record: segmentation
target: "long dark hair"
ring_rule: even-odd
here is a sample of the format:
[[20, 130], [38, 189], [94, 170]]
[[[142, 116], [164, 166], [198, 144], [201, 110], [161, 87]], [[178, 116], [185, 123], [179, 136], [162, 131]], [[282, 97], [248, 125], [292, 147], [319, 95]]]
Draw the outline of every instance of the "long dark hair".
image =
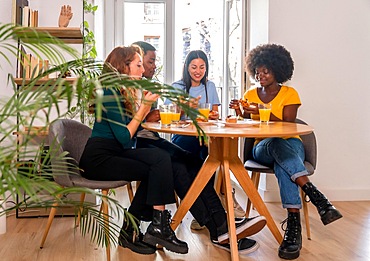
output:
[[191, 78], [188, 69], [190, 64], [192, 60], [200, 58], [201, 59], [206, 63], [206, 71], [204, 76], [201, 80], [201, 83], [206, 87], [208, 77], [209, 65], [207, 55], [201, 50], [194, 50], [189, 52], [185, 60], [183, 68], [182, 80], [185, 84], [185, 89], [188, 94], [191, 87]]

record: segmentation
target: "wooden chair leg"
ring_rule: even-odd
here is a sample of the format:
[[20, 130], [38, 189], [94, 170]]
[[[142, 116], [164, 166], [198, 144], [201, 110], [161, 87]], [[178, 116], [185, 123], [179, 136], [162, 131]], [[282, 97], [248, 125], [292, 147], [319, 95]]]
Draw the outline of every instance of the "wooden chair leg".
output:
[[[104, 222], [106, 227], [109, 227], [109, 220], [108, 205], [106, 201], [106, 198], [103, 197], [102, 199], [102, 203], [101, 207], [103, 214]], [[106, 251], [107, 261], [110, 261], [110, 242], [109, 235], [106, 235]], [[102, 192], [102, 194], [106, 197], [108, 194], [109, 189], [103, 189]]]
[[[40, 245], [40, 249], [42, 249], [46, 240], [46, 238], [50, 229], [51, 225], [53, 221], [57, 210], [58, 202], [57, 200], [52, 206], [51, 210], [50, 211], [47, 223], [42, 240]], [[62, 195], [58, 195], [57, 198], [61, 198]]]
[[133, 184], [129, 183], [127, 185], [128, 194], [130, 202], [131, 204], [134, 196], [133, 192], [132, 185]]
[[[257, 189], [258, 190], [259, 183], [260, 177], [260, 173], [258, 172], [253, 172], [252, 170], [251, 179], [254, 185]], [[246, 212], [246, 217], [249, 217], [250, 211], [252, 207], [252, 205], [250, 200], [249, 197], [247, 201]]]
[[82, 206], [85, 199], [85, 195], [86, 195], [85, 193], [81, 193], [80, 197], [80, 201], [81, 205], [80, 203], [81, 206], [80, 206], [78, 214], [76, 223], [76, 227], [78, 227], [80, 223], [81, 219], [81, 215], [83, 210]]
[[305, 199], [305, 194], [303, 190], [301, 188], [301, 196], [303, 209], [305, 220], [306, 229], [307, 237], [310, 241], [311, 240], [310, 225], [308, 209], [308, 204]]

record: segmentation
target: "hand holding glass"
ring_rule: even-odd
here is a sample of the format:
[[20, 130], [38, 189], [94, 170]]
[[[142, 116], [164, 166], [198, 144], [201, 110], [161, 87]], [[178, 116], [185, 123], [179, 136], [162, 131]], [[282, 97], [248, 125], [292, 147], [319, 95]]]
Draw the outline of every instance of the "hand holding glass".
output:
[[260, 123], [263, 124], [268, 124], [269, 122], [271, 111], [271, 104], [258, 104], [259, 113], [260, 117]]

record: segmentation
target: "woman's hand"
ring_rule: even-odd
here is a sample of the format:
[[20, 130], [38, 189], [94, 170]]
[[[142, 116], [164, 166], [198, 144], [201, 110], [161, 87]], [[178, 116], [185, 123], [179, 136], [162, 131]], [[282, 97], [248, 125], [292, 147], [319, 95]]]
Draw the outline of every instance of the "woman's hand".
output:
[[148, 114], [145, 119], [146, 119], [147, 122], [158, 122], [160, 119], [160, 114], [158, 109], [153, 109], [155, 110], [151, 110]]
[[241, 116], [243, 117], [240, 107], [240, 100], [234, 99], [230, 101], [229, 106], [230, 109], [235, 109], [235, 112], [237, 116]]
[[234, 99], [230, 101], [229, 106], [230, 109], [236, 109], [234, 110], [239, 109], [240, 111], [240, 104], [239, 100], [235, 99]]
[[248, 107], [243, 107], [244, 113], [245, 114], [259, 114], [258, 105], [257, 103], [250, 103]]
[[213, 104], [212, 106], [212, 110], [210, 111], [209, 116], [208, 118], [212, 120], [218, 120], [219, 118], [218, 106], [217, 104]]
[[152, 104], [160, 97], [159, 94], [154, 94], [151, 92], [147, 91], [143, 93], [144, 95], [143, 102], [142, 100], [142, 105], [145, 105], [150, 107], [151, 109]]
[[194, 108], [198, 108], [200, 98], [202, 97], [200, 96], [199, 96], [195, 98], [190, 98], [189, 103], [189, 107]]
[[218, 120], [219, 118], [219, 112], [214, 110], [211, 110], [209, 114], [209, 117], [207, 117], [211, 120]]

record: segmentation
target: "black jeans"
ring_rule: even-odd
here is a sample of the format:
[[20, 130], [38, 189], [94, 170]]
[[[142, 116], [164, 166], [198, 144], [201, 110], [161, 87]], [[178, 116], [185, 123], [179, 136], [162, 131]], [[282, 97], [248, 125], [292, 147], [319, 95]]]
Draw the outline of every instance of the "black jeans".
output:
[[207, 158], [208, 154], [208, 147], [205, 145], [203, 139], [200, 144], [198, 137], [192, 136], [188, 136], [175, 134], [172, 138], [172, 142], [183, 149], [199, 157], [204, 161]]
[[[158, 147], [170, 152], [171, 157], [174, 183], [175, 190], [180, 199], [184, 198], [191, 185], [204, 162], [193, 154], [182, 149], [176, 145], [162, 138], [158, 140], [154, 140], [142, 138], [137, 138], [137, 147], [139, 148]], [[197, 220], [200, 225], [206, 225], [215, 215], [213, 214], [219, 212], [226, 213], [217, 194], [214, 188], [214, 175], [208, 183], [190, 209], [190, 211], [195, 219]], [[222, 224], [226, 219], [226, 215], [216, 215], [218, 216], [222, 216], [222, 220], [215, 221], [218, 224]]]
[[173, 178], [171, 158], [169, 153], [164, 150], [155, 147], [149, 148], [125, 149], [115, 140], [100, 138], [90, 138], [87, 143], [80, 161], [80, 166], [83, 170], [82, 175], [86, 178], [96, 180], [107, 180], [112, 181], [116, 180], [141, 181], [130, 207], [128, 211], [140, 220], [152, 221], [153, 205], [162, 205], [175, 203]]

